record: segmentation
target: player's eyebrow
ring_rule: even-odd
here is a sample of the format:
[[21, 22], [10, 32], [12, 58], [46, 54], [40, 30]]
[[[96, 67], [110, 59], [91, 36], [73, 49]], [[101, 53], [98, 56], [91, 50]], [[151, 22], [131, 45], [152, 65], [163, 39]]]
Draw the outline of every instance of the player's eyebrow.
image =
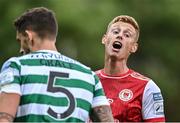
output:
[[119, 26], [115, 25], [116, 26], [112, 26], [112, 29], [119, 29]]
[[110, 30], [112, 31], [116, 30], [119, 31], [121, 30], [117, 27], [113, 28]]
[[128, 27], [125, 31], [132, 33], [133, 33], [135, 32], [130, 29]]

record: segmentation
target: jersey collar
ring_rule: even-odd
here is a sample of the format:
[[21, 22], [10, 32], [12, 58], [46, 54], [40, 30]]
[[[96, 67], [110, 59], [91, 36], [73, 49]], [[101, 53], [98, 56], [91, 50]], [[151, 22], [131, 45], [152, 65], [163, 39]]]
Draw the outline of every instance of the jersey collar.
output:
[[130, 75], [133, 71], [134, 70], [129, 69], [126, 73], [122, 74], [114, 75], [109, 75], [105, 73], [104, 74], [104, 69], [101, 69], [100, 72], [100, 74], [102, 77], [115, 79], [124, 78]]

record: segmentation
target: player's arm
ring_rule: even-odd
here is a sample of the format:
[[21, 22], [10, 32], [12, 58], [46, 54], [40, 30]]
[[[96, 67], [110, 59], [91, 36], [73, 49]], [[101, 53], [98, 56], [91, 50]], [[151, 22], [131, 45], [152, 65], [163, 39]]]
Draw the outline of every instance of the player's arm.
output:
[[100, 83], [99, 79], [95, 73], [93, 72], [95, 83], [94, 96], [92, 104], [92, 109], [90, 113], [90, 117], [92, 121], [97, 122], [113, 122], [113, 118], [111, 109], [108, 101], [106, 97], [105, 98], [104, 90], [103, 90], [101, 82]]
[[98, 106], [93, 108], [91, 113], [90, 116], [91, 120], [95, 122], [113, 122], [113, 118], [110, 106], [108, 105], [104, 105], [102, 106]]
[[19, 78], [20, 76], [20, 68], [21, 70], [20, 64], [17, 58], [15, 57], [8, 59], [3, 65], [0, 74], [0, 86], [1, 90], [0, 95], [0, 122], [11, 122], [13, 121], [16, 114], [17, 108], [19, 104], [20, 100], [21, 91], [20, 87], [20, 83], [19, 85], [21, 79]]
[[0, 122], [11, 122], [13, 121], [16, 114], [17, 108], [19, 104], [20, 96], [20, 95], [12, 93], [6, 93], [2, 92], [1, 94], [0, 92]]
[[163, 97], [161, 93], [160, 89], [151, 79], [147, 84], [144, 90], [142, 102], [142, 113], [144, 121], [145, 122], [165, 122], [164, 107], [163, 101]]

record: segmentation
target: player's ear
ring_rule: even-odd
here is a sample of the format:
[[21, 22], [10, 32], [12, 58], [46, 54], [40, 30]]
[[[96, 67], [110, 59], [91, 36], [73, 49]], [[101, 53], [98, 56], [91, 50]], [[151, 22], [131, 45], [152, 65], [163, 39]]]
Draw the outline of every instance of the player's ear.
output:
[[32, 31], [26, 30], [25, 31], [30, 41], [34, 38], [33, 37]]
[[134, 53], [137, 51], [138, 47], [138, 43], [136, 42], [134, 42], [132, 48], [131, 46], [131, 51], [129, 52]]
[[105, 44], [106, 40], [106, 34], [104, 34], [102, 38], [102, 44]]

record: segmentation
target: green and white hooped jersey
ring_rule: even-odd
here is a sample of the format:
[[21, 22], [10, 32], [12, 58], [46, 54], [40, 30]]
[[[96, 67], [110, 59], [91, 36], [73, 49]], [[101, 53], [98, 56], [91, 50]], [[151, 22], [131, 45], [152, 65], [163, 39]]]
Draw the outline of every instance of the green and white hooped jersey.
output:
[[20, 105], [19, 105], [15, 121], [24, 122], [54, 122], [58, 121], [67, 122], [82, 122], [86, 121], [89, 117], [89, 113], [92, 108], [97, 106], [104, 105], [109, 105], [103, 91], [102, 86], [97, 76], [89, 68], [74, 60], [62, 55], [58, 52], [45, 50], [41, 50], [30, 54], [19, 57], [14, 57], [5, 62], [2, 68], [0, 76], [0, 83], [2, 92], [11, 93], [16, 93], [21, 95]]

